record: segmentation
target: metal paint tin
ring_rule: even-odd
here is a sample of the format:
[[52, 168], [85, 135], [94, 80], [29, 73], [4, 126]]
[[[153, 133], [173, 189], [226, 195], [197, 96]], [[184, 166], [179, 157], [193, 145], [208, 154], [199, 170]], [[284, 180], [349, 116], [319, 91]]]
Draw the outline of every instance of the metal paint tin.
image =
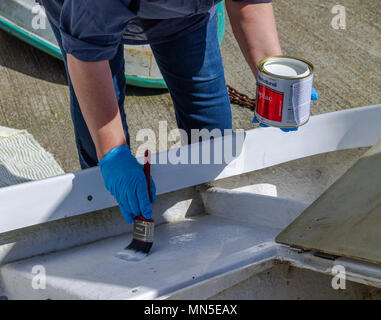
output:
[[273, 56], [261, 60], [258, 66], [258, 74], [255, 115], [258, 121], [270, 126], [282, 128], [292, 128], [300, 126], [308, 122], [310, 115], [311, 94], [313, 81], [313, 65], [309, 62], [303, 59], [289, 56]]

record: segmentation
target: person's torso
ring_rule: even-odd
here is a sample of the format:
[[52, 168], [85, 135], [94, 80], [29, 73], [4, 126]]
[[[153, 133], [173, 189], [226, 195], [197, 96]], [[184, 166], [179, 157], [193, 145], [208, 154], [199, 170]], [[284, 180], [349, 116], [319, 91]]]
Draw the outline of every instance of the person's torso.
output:
[[[98, 10], [98, 16], [104, 12], [105, 20], [113, 19], [107, 16], [107, 7], [112, 5], [114, 1], [118, 1], [118, 5], [122, 4], [126, 7], [130, 13], [125, 19], [132, 22], [129, 23], [122, 41], [125, 43], [135, 44], [160, 42], [173, 38], [174, 35], [196, 27], [204, 21], [206, 16], [215, 14], [215, 5], [222, 0], [88, 0], [88, 6], [93, 6], [90, 10]], [[35, 0], [45, 7], [49, 20], [59, 28], [61, 15], [61, 10], [66, 0]], [[75, 11], [76, 4], [73, 0], [71, 5]], [[85, 0], [79, 0], [82, 2], [77, 6], [83, 6]]]
[[131, 0], [133, 7], [135, 1], [137, 10], [136, 11], [137, 16], [143, 19], [170, 19], [175, 18], [188, 17], [193, 15], [204, 14], [208, 12], [218, 1], [212, 0]]
[[[106, 0], [101, 0], [105, 7], [112, 5], [112, 1], [117, 1], [121, 2], [130, 9], [133, 14], [138, 18], [159, 20], [166, 19], [174, 19], [183, 17], [189, 18], [189, 17], [207, 13], [221, 0]], [[66, 0], [35, 0], [44, 6], [50, 19], [55, 25], [59, 25], [59, 21], [62, 7]], [[96, 7], [101, 9], [101, 5], [98, 2]]]

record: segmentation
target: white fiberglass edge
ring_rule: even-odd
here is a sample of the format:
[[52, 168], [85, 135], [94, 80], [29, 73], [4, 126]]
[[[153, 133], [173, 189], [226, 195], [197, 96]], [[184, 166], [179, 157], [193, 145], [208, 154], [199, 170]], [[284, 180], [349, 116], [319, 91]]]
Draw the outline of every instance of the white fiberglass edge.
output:
[[[287, 134], [276, 128], [260, 128], [245, 132], [245, 139], [238, 157], [228, 164], [223, 165], [205, 164], [152, 164], [152, 176], [156, 183], [158, 195], [188, 187], [265, 168], [293, 160], [327, 152], [359, 147], [372, 146], [381, 138], [381, 105], [371, 106], [324, 114], [312, 117], [309, 122], [297, 132]], [[8, 187], [0, 189], [0, 233], [33, 225], [111, 207], [116, 205], [115, 201], [105, 188], [99, 168], [95, 167], [84, 171], [64, 175]], [[174, 158], [179, 149], [170, 150], [153, 155], [153, 159]], [[216, 138], [214, 144], [215, 151], [221, 150], [223, 146], [223, 138]], [[200, 143], [181, 147], [181, 149], [187, 148], [189, 153], [199, 148]]]

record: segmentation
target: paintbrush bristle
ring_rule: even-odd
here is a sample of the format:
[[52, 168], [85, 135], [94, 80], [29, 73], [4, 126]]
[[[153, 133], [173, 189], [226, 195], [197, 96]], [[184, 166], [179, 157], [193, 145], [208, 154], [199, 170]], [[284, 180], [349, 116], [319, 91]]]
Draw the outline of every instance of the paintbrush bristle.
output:
[[153, 244], [152, 242], [144, 242], [140, 240], [134, 239], [133, 239], [129, 245], [122, 251], [118, 252], [116, 256], [121, 259], [128, 261], [139, 261], [145, 258], [148, 254]]
[[133, 239], [129, 245], [124, 249], [127, 250], [132, 250], [148, 254], [153, 244], [153, 242], [145, 242], [140, 240], [134, 239]]

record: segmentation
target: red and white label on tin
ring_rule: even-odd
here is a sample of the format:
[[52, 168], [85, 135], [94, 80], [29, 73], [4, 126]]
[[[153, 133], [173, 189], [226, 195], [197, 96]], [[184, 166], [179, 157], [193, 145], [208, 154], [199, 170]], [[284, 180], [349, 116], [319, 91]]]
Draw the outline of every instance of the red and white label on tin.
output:
[[297, 124], [303, 123], [307, 121], [310, 115], [310, 111], [311, 95], [313, 78], [312, 77], [302, 82], [296, 83], [292, 86], [292, 102], [295, 120]]
[[277, 122], [281, 123], [282, 121], [283, 106], [284, 100], [284, 93], [277, 91], [257, 82], [256, 107], [256, 113], [260, 116], [268, 120]]

